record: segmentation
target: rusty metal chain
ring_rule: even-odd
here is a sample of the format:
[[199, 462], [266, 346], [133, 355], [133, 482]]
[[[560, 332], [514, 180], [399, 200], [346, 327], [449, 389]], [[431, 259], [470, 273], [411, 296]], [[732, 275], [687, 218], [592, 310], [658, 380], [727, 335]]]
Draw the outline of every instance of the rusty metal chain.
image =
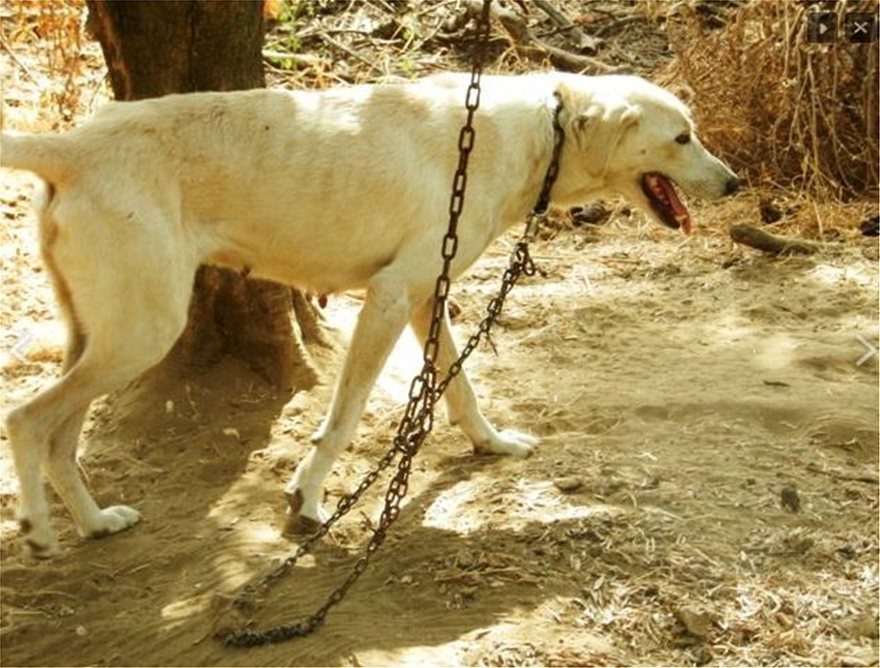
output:
[[364, 478], [353, 493], [341, 497], [333, 514], [288, 557], [256, 583], [246, 587], [235, 600], [235, 606], [244, 607], [256, 596], [278, 580], [353, 507], [384, 471], [389, 468], [397, 456], [401, 456], [397, 469], [386, 491], [384, 506], [378, 523], [363, 555], [345, 580], [329, 596], [323, 605], [302, 622], [278, 626], [264, 630], [241, 629], [226, 636], [226, 645], [244, 647], [276, 643], [311, 634], [322, 624], [330, 609], [339, 603], [366, 569], [372, 557], [386, 539], [388, 530], [399, 515], [401, 503], [407, 492], [412, 460], [432, 429], [435, 405], [449, 385], [461, 371], [464, 363], [484, 338], [488, 338], [492, 326], [500, 314], [506, 297], [523, 275], [532, 276], [537, 270], [529, 254], [529, 243], [535, 236], [548, 208], [551, 190], [558, 174], [564, 135], [560, 124], [561, 102], [558, 98], [553, 120], [554, 142], [551, 158], [537, 203], [527, 218], [525, 231], [514, 247], [498, 293], [488, 304], [485, 316], [441, 381], [437, 379], [436, 361], [439, 351], [439, 340], [451, 284], [451, 264], [458, 247], [458, 222], [463, 209], [468, 160], [476, 139], [472, 121], [480, 100], [480, 80], [489, 30], [489, 9], [492, 0], [484, 0], [476, 29], [473, 67], [466, 97], [467, 119], [459, 134], [459, 163], [455, 173], [449, 208], [449, 226], [442, 245], [442, 268], [435, 284], [432, 318], [424, 349], [423, 366], [410, 387], [409, 400], [390, 449]]
[[557, 98], [557, 106], [553, 117], [554, 143], [551, 158], [536, 205], [527, 217], [525, 230], [522, 236], [516, 243], [510, 257], [508, 266], [503, 275], [498, 294], [489, 301], [486, 310], [486, 314], [480, 323], [478, 329], [467, 341], [458, 357], [450, 366], [445, 376], [435, 389], [435, 402], [440, 398], [449, 385], [460, 372], [465, 362], [485, 337], [494, 348], [489, 337], [490, 330], [500, 314], [506, 297], [523, 275], [532, 276], [538, 271], [529, 253], [529, 244], [536, 236], [540, 223], [546, 215], [550, 199], [550, 192], [558, 175], [561, 152], [564, 140], [564, 135], [560, 123], [561, 103]]
[[442, 268], [435, 284], [432, 318], [423, 353], [423, 367], [410, 386], [409, 400], [390, 449], [364, 478], [353, 493], [341, 497], [332, 515], [289, 556], [255, 584], [247, 586], [235, 600], [236, 607], [245, 607], [256, 596], [278, 580], [353, 507], [384, 471], [400, 456], [396, 472], [387, 488], [382, 513], [362, 557], [358, 560], [348, 576], [313, 614], [299, 623], [276, 626], [265, 630], [242, 629], [226, 635], [226, 645], [244, 647], [276, 643], [311, 634], [322, 624], [331, 608], [338, 604], [366, 569], [373, 555], [385, 541], [388, 530], [399, 515], [401, 502], [407, 493], [412, 460], [432, 429], [435, 405], [449, 385], [461, 371], [464, 363], [490, 331], [501, 312], [506, 297], [523, 275], [532, 276], [538, 271], [529, 254], [529, 242], [533, 240], [548, 208], [551, 190], [558, 173], [564, 134], [560, 125], [561, 101], [557, 100], [553, 119], [554, 143], [551, 158], [537, 202], [527, 219], [525, 231], [514, 247], [498, 293], [489, 303], [476, 333], [470, 337], [458, 357], [450, 366], [442, 380], [438, 381], [436, 362], [439, 351], [439, 340], [451, 284], [451, 265], [458, 247], [457, 228], [464, 204], [468, 160], [476, 139], [472, 121], [480, 100], [480, 81], [489, 29], [489, 9], [492, 0], [485, 0], [477, 23], [473, 67], [466, 97], [467, 118], [459, 136], [459, 162], [455, 173], [449, 208], [449, 226], [442, 245]]
[[[255, 584], [245, 588], [234, 604], [243, 608], [257, 592], [264, 590], [283, 576], [353, 506], [397, 456], [401, 455], [397, 470], [386, 491], [384, 506], [378, 523], [362, 557], [356, 563], [351, 573], [330, 595], [322, 606], [302, 622], [277, 626], [266, 630], [243, 629], [231, 633], [224, 638], [227, 645], [243, 647], [276, 643], [311, 634], [322, 624], [329, 610], [340, 602], [367, 567], [372, 556], [384, 542], [389, 528], [399, 515], [401, 503], [407, 492], [412, 460], [433, 427], [434, 405], [442, 393], [438, 393], [436, 361], [439, 349], [439, 339], [451, 282], [451, 264], [458, 247], [458, 223], [463, 209], [467, 180], [467, 165], [475, 143], [474, 116], [480, 101], [480, 83], [490, 27], [490, 0], [484, 0], [481, 12], [477, 20], [471, 78], [466, 97], [467, 117], [458, 137], [459, 161], [454, 177], [449, 209], [449, 226], [442, 245], [442, 268], [435, 285], [432, 320], [424, 348], [424, 360], [422, 370], [413, 380], [406, 409], [395, 436], [393, 446], [367, 475], [354, 492], [341, 498], [334, 513], [281, 564]], [[449, 381], [448, 377], [443, 384], [444, 390]]]

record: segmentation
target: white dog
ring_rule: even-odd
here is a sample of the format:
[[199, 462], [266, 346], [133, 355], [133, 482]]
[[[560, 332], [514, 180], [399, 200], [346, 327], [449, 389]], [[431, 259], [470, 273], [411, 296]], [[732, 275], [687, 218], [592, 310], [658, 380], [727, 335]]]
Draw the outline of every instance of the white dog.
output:
[[[63, 377], [6, 418], [20, 487], [19, 525], [34, 556], [47, 558], [58, 551], [40, 472], [42, 466], [85, 537], [120, 532], [140, 519], [137, 510], [124, 506], [99, 507], [85, 487], [76, 468], [77, 439], [86, 413], [93, 399], [125, 384], [162, 360], [184, 328], [195, 270], [202, 263], [228, 267], [323, 294], [366, 287], [367, 296], [326, 418], [287, 488], [293, 519], [322, 522], [322, 484], [336, 458], [351, 440], [370, 391], [394, 343], [408, 322], [423, 339], [428, 327], [453, 174], [458, 160], [456, 139], [463, 121], [466, 77], [446, 74], [410, 84], [363, 85], [310, 93], [270, 90], [188, 94], [107, 106], [85, 125], [58, 137], [3, 133], [0, 165], [36, 172], [47, 184], [38, 205], [42, 252], [70, 331]], [[671, 182], [689, 194], [712, 199], [735, 191], [737, 177], [699, 143], [687, 107], [671, 94], [638, 77], [593, 77], [547, 73], [518, 77], [484, 76], [454, 274], [464, 271], [503, 231], [523, 220], [535, 203], [551, 159], [556, 108], [565, 137], [551, 203], [566, 206], [613, 194], [621, 195], [667, 226], [688, 230], [692, 223]], [[462, 373], [446, 391], [449, 416], [481, 452], [525, 456], [535, 445], [531, 436], [495, 429], [478, 409], [472, 387]], [[447, 317], [442, 330], [438, 365], [443, 370], [457, 356]]]

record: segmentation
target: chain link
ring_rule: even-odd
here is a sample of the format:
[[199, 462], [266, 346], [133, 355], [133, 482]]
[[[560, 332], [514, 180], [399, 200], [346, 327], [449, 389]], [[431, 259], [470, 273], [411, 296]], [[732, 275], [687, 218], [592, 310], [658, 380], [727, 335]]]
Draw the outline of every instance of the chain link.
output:
[[484, 338], [488, 339], [491, 328], [501, 313], [506, 297], [523, 275], [532, 276], [538, 271], [529, 254], [529, 246], [546, 214], [552, 187], [557, 177], [564, 136], [559, 119], [562, 106], [558, 99], [553, 121], [555, 138], [551, 158], [537, 203], [527, 219], [524, 233], [514, 246], [497, 295], [490, 301], [476, 333], [470, 337], [459, 356], [450, 366], [442, 380], [438, 382], [436, 363], [439, 350], [439, 339], [449, 294], [451, 266], [458, 247], [458, 223], [463, 209], [467, 182], [467, 164], [475, 139], [473, 120], [480, 101], [480, 81], [489, 31], [489, 12], [491, 0], [485, 0], [476, 27], [473, 68], [466, 98], [467, 117], [459, 136], [459, 162], [454, 176], [449, 208], [449, 226], [441, 247], [442, 267], [435, 284], [432, 318], [423, 353], [423, 367], [411, 384], [408, 402], [391, 447], [353, 492], [340, 498], [333, 514], [288, 557], [256, 583], [246, 587], [234, 601], [236, 607], [243, 608], [278, 580], [353, 507], [384, 471], [400, 456], [396, 471], [387, 488], [382, 513], [362, 557], [356, 563], [348, 577], [332, 592], [322, 606], [303, 621], [262, 630], [242, 629], [226, 635], [226, 645], [243, 647], [276, 643], [311, 634], [322, 624], [331, 608], [338, 604], [366, 569], [372, 557], [386, 539], [388, 530], [399, 515], [401, 503], [407, 492], [413, 459], [433, 427], [434, 407], [449, 385], [461, 371], [465, 362]]

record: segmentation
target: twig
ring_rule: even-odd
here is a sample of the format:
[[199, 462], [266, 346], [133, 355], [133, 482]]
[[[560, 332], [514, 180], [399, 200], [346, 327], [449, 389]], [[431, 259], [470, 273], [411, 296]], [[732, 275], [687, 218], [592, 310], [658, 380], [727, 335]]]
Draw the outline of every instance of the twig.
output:
[[854, 475], [847, 474], [833, 469], [825, 469], [821, 468], [817, 465], [808, 465], [807, 469], [811, 471], [823, 474], [839, 480], [858, 482], [862, 482], [868, 484], [877, 485], [880, 480], [877, 476], [872, 474]]
[[[389, 13], [395, 13], [395, 8], [388, 3], [384, 0], [367, 0], [367, 4], [377, 3], [382, 6], [380, 8]], [[351, 10], [351, 5], [346, 11], [346, 13]], [[351, 4], [354, 5], [354, 2]]]
[[311, 54], [300, 54], [288, 53], [266, 49], [262, 51], [262, 58], [277, 61], [290, 61], [298, 65], [305, 66], [309, 66], [330, 65], [327, 61], [319, 56]]
[[560, 28], [563, 32], [567, 32], [579, 49], [588, 50], [594, 53], [601, 44], [602, 40], [585, 33], [562, 12], [547, 0], [535, 0], [535, 4], [551, 18]]
[[374, 70], [381, 71], [373, 62], [358, 53], [337, 40], [322, 32], [318, 35], [326, 42], [356, 59], [367, 65]]
[[6, 51], [10, 58], [24, 73], [30, 79], [35, 83], [39, 83], [35, 76], [30, 71], [18, 58], [12, 50], [2, 38], [0, 38], [0, 46]]
[[444, 2], [440, 2], [436, 4], [429, 4], [425, 7], [415, 12], [414, 18], [419, 18], [427, 14], [433, 13], [448, 6], [457, 4], [459, 0], [445, 0]]
[[822, 249], [820, 245], [804, 240], [787, 238], [768, 233], [753, 226], [745, 224], [732, 225], [729, 231], [730, 236], [733, 241], [776, 255], [783, 255], [800, 254], [804, 255], [813, 254]]
[[616, 30], [616, 29], [635, 22], [647, 22], [648, 20], [646, 16], [642, 14], [633, 14], [620, 17], [602, 25], [596, 31], [597, 38], [600, 38]]

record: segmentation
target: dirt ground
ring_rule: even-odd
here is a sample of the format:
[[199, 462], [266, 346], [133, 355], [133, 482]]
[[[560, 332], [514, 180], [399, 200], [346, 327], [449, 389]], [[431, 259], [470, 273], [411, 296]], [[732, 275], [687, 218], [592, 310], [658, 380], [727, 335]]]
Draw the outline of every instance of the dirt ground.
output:
[[[2, 443], [2, 648], [4, 665], [430, 665], [741, 664], [869, 665], [877, 661], [878, 382], [876, 356], [857, 364], [866, 351], [856, 336], [877, 342], [876, 242], [848, 234], [817, 257], [779, 260], [740, 250], [724, 237], [724, 227], [755, 212], [754, 196], [746, 193], [723, 205], [696, 211], [701, 227], [690, 239], [621, 216], [599, 229], [587, 226], [538, 242], [533, 252], [547, 276], [528, 279], [512, 294], [495, 339], [499, 354], [480, 348], [470, 366], [486, 411], [497, 423], [540, 435], [541, 445], [527, 461], [473, 456], [458, 431], [440, 422], [417, 463], [407, 504], [391, 536], [365, 575], [316, 635], [271, 648], [227, 649], [214, 637], [213, 598], [235, 590], [291, 551], [295, 544], [281, 535], [285, 505], [280, 489], [318, 423], [359, 301], [357, 294], [334, 298], [325, 312], [337, 345], [313, 350], [326, 380], [312, 392], [275, 397], [262, 381], [230, 361], [184, 386], [154, 377], [98, 405], [87, 429], [83, 464], [100, 503], [132, 503], [145, 519], [129, 532], [94, 542], [78, 538], [57, 501], [54, 508], [65, 553], [48, 563], [32, 562], [15, 540], [15, 484], [5, 439]], [[31, 217], [24, 206], [30, 181], [4, 174], [3, 403], [14, 406], [59, 372], [61, 335], [38, 258]], [[380, 509], [381, 481], [304, 564], [275, 587], [255, 612], [258, 625], [293, 621], [312, 609], [352, 565]], [[389, 444], [420, 351], [407, 334], [376, 389], [358, 437], [329, 480], [329, 503], [351, 490]], [[472, 330], [501, 273], [512, 239], [504, 238], [457, 286], [457, 336]]]
[[[878, 658], [878, 362], [864, 344], [878, 345], [878, 241], [858, 235], [857, 224], [878, 212], [874, 202], [825, 207], [808, 204], [782, 230], [820, 238], [825, 248], [814, 256], [778, 259], [736, 246], [726, 236], [730, 224], [758, 221], [759, 192], [746, 191], [721, 204], [693, 208], [697, 230], [687, 239], [618, 209], [606, 225], [559, 229], [536, 243], [532, 252], [545, 275], [526, 279], [511, 295], [494, 338], [498, 353], [480, 347], [468, 365], [485, 411], [496, 424], [540, 436], [540, 447], [526, 460], [474, 456], [460, 432], [441, 421], [416, 461], [406, 504], [386, 543], [362, 578], [314, 636], [270, 648], [228, 649], [215, 636], [217, 603], [294, 551], [297, 542], [283, 535], [285, 502], [281, 490], [322, 417], [361, 300], [358, 294], [337, 295], [324, 312], [334, 346], [310, 348], [323, 382], [311, 391], [281, 396], [235, 361], [228, 360], [185, 384], [155, 374], [95, 405], [82, 442], [82, 466], [100, 504], [127, 503], [143, 512], [144, 521], [125, 533], [94, 542], [79, 538], [55, 496], [53, 514], [64, 552], [49, 562], [33, 561], [16, 540], [16, 483], [6, 437], [0, 433], [0, 664], [5, 665], [742, 665], [876, 665]], [[37, 249], [35, 225], [27, 205], [34, 182], [28, 176], [3, 172], [0, 181], [0, 387], [4, 413], [59, 375], [63, 337]], [[271, 589], [252, 614], [256, 627], [295, 621], [312, 611], [353, 566], [376, 523], [387, 478], [383, 478], [302, 564]], [[409, 333], [402, 339], [372, 396], [358, 436], [329, 479], [327, 505], [351, 491], [388, 447], [421, 353]], [[17, 128], [49, 129], [53, 112], [38, 64], [19, 52], [20, 68], [4, 57], [4, 96]], [[500, 278], [514, 237], [500, 239], [454, 288], [458, 341], [473, 331]], [[81, 106], [93, 107], [102, 97], [99, 55], [93, 44], [85, 52]]]

